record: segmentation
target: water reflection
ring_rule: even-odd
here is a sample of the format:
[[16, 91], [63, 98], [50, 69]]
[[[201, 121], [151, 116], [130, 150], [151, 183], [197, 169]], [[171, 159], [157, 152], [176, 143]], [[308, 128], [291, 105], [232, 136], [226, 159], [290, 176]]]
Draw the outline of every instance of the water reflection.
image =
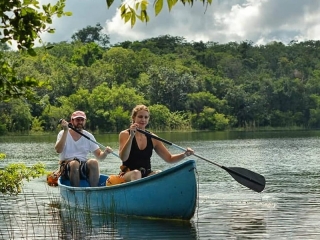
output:
[[91, 238], [100, 239], [176, 239], [178, 238], [190, 240], [194, 239], [198, 239], [196, 230], [191, 222], [187, 221], [176, 221], [153, 219], [147, 219], [121, 216], [117, 215], [98, 214], [65, 207], [60, 212], [61, 219], [62, 239], [87, 239]]
[[190, 240], [199, 239], [193, 221], [179, 221], [152, 219], [148, 219], [93, 213], [60, 205], [60, 200], [56, 193], [34, 192], [26, 192], [17, 196], [1, 196], [0, 214], [0, 239], [61, 239], [65, 240], [86, 239], [178, 239], [178, 238]]

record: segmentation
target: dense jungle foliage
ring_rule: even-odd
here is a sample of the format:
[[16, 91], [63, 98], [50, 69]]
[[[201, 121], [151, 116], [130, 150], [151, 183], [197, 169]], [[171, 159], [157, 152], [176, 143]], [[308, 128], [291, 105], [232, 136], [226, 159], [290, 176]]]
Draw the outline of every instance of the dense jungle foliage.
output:
[[0, 104], [0, 133], [15, 132], [23, 133], [49, 131], [56, 131], [59, 118], [69, 119], [73, 110], [83, 110], [88, 114], [87, 129], [96, 132], [117, 132], [129, 126], [131, 110], [134, 106], [141, 103], [148, 105], [151, 110], [150, 128], [160, 130], [194, 129], [201, 130], [222, 130], [234, 128], [284, 127], [318, 128], [320, 124], [320, 41], [291, 42], [288, 46], [278, 41], [258, 46], [249, 41], [220, 44], [216, 42], [187, 42], [184, 38], [166, 35], [134, 42], [124, 41], [110, 46], [108, 36], [100, 33], [101, 27], [99, 23], [94, 27], [89, 26], [74, 34], [69, 42], [52, 43], [44, 47], [35, 48], [36, 57], [9, 50], [3, 47], [0, 54], [11, 66], [17, 76], [22, 79], [29, 78], [37, 81], [37, 87], [29, 88], [26, 97], [4, 99]]

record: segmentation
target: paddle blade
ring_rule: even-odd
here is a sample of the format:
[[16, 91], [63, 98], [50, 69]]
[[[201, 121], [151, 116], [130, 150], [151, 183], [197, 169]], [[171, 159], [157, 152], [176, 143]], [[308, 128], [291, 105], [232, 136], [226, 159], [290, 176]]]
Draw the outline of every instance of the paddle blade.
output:
[[246, 169], [238, 167], [228, 167], [220, 166], [225, 170], [239, 183], [257, 192], [261, 192], [264, 190], [265, 186], [265, 180], [264, 176]]

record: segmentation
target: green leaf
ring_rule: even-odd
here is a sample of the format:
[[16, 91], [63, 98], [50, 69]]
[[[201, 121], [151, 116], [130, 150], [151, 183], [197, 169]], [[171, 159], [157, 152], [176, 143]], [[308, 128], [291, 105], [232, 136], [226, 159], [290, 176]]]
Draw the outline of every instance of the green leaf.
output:
[[24, 8], [22, 8], [21, 11], [21, 16], [26, 16], [27, 14], [27, 10]]
[[48, 50], [53, 48], [55, 46], [53, 45], [49, 46], [47, 46], [44, 48]]
[[167, 0], [169, 11], [171, 11], [172, 7], [176, 5], [175, 4], [179, 1], [177, 0]]
[[36, 56], [37, 55], [34, 49], [30, 48], [27, 50], [27, 51], [29, 55], [34, 56]]
[[65, 12], [65, 16], [72, 16], [72, 12]]
[[132, 13], [130, 12], [129, 12], [125, 14], [124, 17], [125, 23], [127, 23], [131, 18]]
[[148, 2], [144, 1], [142, 1], [141, 4], [141, 10], [147, 10], [147, 8]]
[[115, 0], [106, 0], [107, 6], [109, 8], [110, 8], [114, 1]]
[[131, 28], [135, 25], [136, 21], [136, 14], [132, 14], [131, 21]]
[[42, 7], [45, 12], [49, 11], [48, 10], [48, 6], [44, 5]]
[[127, 9], [125, 5], [122, 5], [120, 9], [121, 15], [122, 19], [123, 18], [125, 14]]
[[163, 6], [163, 0], [156, 0], [155, 3], [155, 13], [156, 17], [161, 11]]
[[140, 5], [140, 2], [138, 2], [135, 4], [135, 8], [137, 11]]
[[55, 5], [51, 7], [50, 10], [52, 13], [56, 12], [57, 10], [57, 6]]
[[141, 14], [140, 18], [142, 22], [148, 22], [148, 15], [146, 10], [141, 10]]

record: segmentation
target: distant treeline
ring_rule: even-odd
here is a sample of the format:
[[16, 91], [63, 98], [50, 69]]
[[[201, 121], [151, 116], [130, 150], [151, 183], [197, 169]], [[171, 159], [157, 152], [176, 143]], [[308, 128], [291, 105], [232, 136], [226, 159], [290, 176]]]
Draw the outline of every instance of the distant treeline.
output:
[[2, 50], [1, 54], [11, 62], [19, 78], [24, 79], [28, 77], [38, 80], [38, 86], [33, 88], [29, 97], [10, 98], [0, 103], [0, 133], [13, 132], [27, 132], [56, 131], [58, 120], [62, 118], [69, 119], [73, 110], [83, 110], [88, 114], [87, 129], [97, 132], [117, 132], [129, 126], [131, 111], [136, 104], [145, 104], [151, 108], [150, 128], [158, 130], [223, 130], [237, 128], [281, 127], [320, 128], [320, 41], [292, 42], [286, 45], [280, 42], [273, 42], [266, 45], [255, 46], [250, 41], [221, 44], [214, 42], [187, 42], [184, 38], [165, 35], [140, 41], [127, 41], [113, 45], [107, 45], [109, 37], [105, 36], [103, 44], [93, 38], [89, 39], [87, 34], [87, 38], [74, 35], [71, 41], [50, 44], [46, 47], [36, 48], [37, 56], [23, 55], [13, 51]]

